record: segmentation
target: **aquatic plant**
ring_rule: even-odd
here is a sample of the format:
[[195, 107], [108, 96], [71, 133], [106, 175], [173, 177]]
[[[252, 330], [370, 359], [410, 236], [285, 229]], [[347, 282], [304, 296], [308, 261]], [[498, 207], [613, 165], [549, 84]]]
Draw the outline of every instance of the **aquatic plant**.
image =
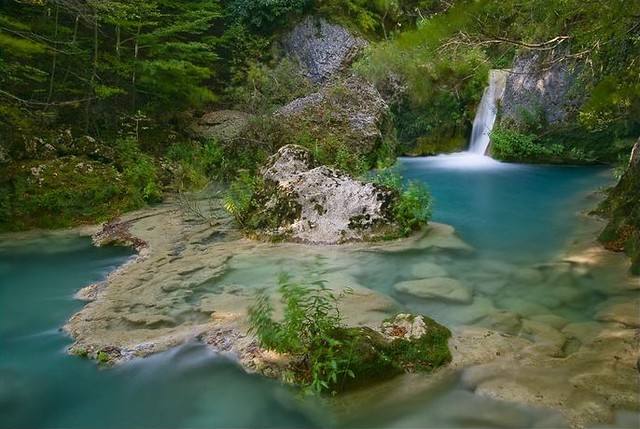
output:
[[[319, 279], [305, 283], [293, 281], [289, 275], [282, 274], [278, 281], [284, 313], [282, 320], [276, 321], [273, 316], [274, 309], [268, 295], [263, 290], [259, 293], [254, 304], [249, 309], [250, 332], [255, 334], [262, 347], [291, 356], [291, 381], [301, 386], [309, 393], [320, 393], [327, 392], [334, 394], [351, 386], [393, 376], [406, 371], [430, 371], [450, 361], [451, 357], [447, 342], [451, 334], [447, 328], [424, 316], [410, 316], [421, 317], [425, 327], [424, 331], [418, 337], [405, 337], [401, 327], [390, 337], [367, 327], [346, 327], [338, 308], [339, 300], [352, 291], [348, 289], [338, 295], [326, 286], [326, 281]], [[385, 321], [386, 325], [393, 325], [395, 317]]]

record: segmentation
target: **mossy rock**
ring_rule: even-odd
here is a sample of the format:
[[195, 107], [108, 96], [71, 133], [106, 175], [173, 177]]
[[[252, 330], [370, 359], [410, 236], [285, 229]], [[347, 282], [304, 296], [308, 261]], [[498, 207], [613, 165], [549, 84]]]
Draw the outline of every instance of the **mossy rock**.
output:
[[134, 198], [122, 174], [114, 166], [83, 158], [71, 156], [49, 160], [35, 160], [12, 163], [0, 169], [0, 231], [22, 230], [32, 228], [59, 228], [105, 220], [128, 210], [136, 209], [144, 202]]
[[467, 145], [467, 139], [462, 135], [456, 135], [452, 136], [424, 136], [417, 139], [414, 145], [405, 149], [405, 152], [410, 156], [420, 156], [435, 155], [445, 153], [450, 153], [459, 152], [465, 150]]
[[[384, 334], [367, 327], [342, 328], [336, 331], [335, 339], [343, 343], [344, 347], [337, 353], [336, 360], [348, 362], [348, 368], [352, 376], [345, 376], [330, 388], [336, 391], [341, 391], [352, 388], [364, 386], [379, 381], [390, 378], [405, 372], [430, 372], [450, 362], [452, 357], [448, 345], [448, 341], [451, 336], [450, 330], [427, 317], [410, 315], [410, 317], [421, 318], [424, 323], [424, 334], [412, 337], [406, 336], [402, 329], [397, 329], [393, 335]], [[394, 317], [386, 322], [393, 324]]]
[[631, 274], [640, 275], [640, 201], [638, 197], [640, 190], [640, 165], [631, 165], [616, 186], [610, 190], [607, 198], [598, 209], [599, 213], [609, 218], [610, 222], [600, 235], [599, 239], [608, 250], [624, 252], [631, 258]]

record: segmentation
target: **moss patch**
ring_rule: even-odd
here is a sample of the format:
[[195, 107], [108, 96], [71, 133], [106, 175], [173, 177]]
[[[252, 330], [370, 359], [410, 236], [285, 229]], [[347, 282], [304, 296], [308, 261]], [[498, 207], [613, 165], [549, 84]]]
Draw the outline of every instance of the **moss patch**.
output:
[[79, 224], [104, 220], [140, 206], [144, 201], [133, 198], [124, 176], [112, 166], [83, 158], [72, 156], [49, 160], [35, 160], [16, 163], [0, 169], [0, 231], [21, 230], [31, 228], [61, 228]]
[[418, 338], [397, 338], [391, 339], [372, 329], [367, 327], [340, 328], [335, 330], [333, 338], [343, 345], [337, 349], [335, 357], [336, 361], [345, 362], [348, 369], [353, 375], [343, 377], [330, 387], [334, 392], [362, 386], [378, 381], [386, 379], [405, 372], [430, 372], [446, 364], [451, 361], [451, 354], [448, 345], [448, 341], [452, 333], [445, 327], [425, 316], [415, 316], [423, 318], [427, 329], [424, 334]]
[[616, 186], [610, 190], [607, 198], [598, 209], [599, 213], [609, 218], [610, 221], [599, 237], [600, 240], [607, 249], [614, 251], [624, 251], [631, 259], [631, 272], [635, 275], [640, 275], [640, 197], [640, 165], [628, 169]]

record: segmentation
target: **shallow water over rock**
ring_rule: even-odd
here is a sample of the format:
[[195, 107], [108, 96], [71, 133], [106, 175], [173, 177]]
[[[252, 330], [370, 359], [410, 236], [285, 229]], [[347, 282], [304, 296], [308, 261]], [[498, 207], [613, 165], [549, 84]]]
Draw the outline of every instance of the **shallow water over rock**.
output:
[[[57, 329], [83, 305], [71, 298], [79, 287], [98, 281], [130, 257], [123, 249], [92, 249], [88, 239], [55, 237], [21, 243], [0, 242], [0, 373], [0, 406], [3, 416], [0, 427], [294, 427], [335, 426], [362, 427], [556, 427], [604, 422], [627, 428], [630, 414], [614, 414], [612, 408], [638, 411], [636, 360], [639, 282], [626, 276], [625, 257], [604, 252], [592, 240], [600, 225], [577, 214], [596, 203], [589, 195], [609, 180], [604, 170], [595, 168], [511, 166], [484, 159], [479, 168], [461, 168], [449, 158], [405, 160], [399, 165], [407, 177], [428, 182], [435, 198], [435, 219], [455, 226], [458, 237], [447, 226], [435, 226], [426, 237], [420, 235], [404, 241], [339, 247], [254, 243], [232, 237], [203, 244], [213, 228], [183, 219], [179, 213], [158, 208], [158, 214], [135, 225], [139, 232], [157, 230], [149, 257], [126, 268], [71, 322], [76, 338], [128, 346], [141, 345], [140, 355], [161, 351], [143, 359], [132, 359], [112, 369], [99, 369], [91, 362], [64, 354], [70, 340]], [[433, 375], [411, 374], [331, 400], [300, 400], [292, 391], [260, 377], [246, 374], [225, 355], [192, 340], [223, 320], [239, 320], [257, 288], [274, 289], [276, 276], [284, 270], [295, 276], [318, 277], [337, 289], [353, 288], [342, 307], [348, 324], [375, 326], [392, 313], [406, 310], [424, 313], [452, 328], [454, 360], [450, 368]], [[209, 332], [204, 341], [226, 351], [224, 340]]]

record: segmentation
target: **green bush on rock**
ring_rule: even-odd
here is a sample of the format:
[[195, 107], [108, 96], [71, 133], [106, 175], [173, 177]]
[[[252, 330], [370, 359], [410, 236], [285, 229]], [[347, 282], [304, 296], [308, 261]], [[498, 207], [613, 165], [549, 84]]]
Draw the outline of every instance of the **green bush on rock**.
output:
[[432, 198], [427, 188], [422, 182], [410, 181], [405, 185], [401, 176], [389, 170], [384, 170], [373, 178], [374, 182], [385, 187], [392, 189], [398, 194], [398, 198], [393, 202], [391, 209], [395, 220], [400, 228], [400, 234], [405, 236], [427, 224], [432, 215]]
[[[257, 335], [260, 345], [267, 349], [291, 356], [289, 380], [303, 387], [308, 391], [317, 393], [328, 392], [334, 394], [356, 384], [362, 384], [395, 375], [405, 371], [430, 371], [450, 361], [451, 357], [447, 342], [451, 334], [448, 329], [423, 316], [400, 315], [385, 321], [382, 327], [383, 333], [365, 327], [351, 328], [344, 325], [338, 306], [339, 301], [348, 290], [338, 296], [326, 287], [326, 282], [322, 280], [312, 281], [306, 284], [294, 282], [288, 275], [282, 274], [279, 280], [279, 290], [284, 311], [282, 321], [276, 321], [273, 317], [274, 309], [268, 296], [263, 292], [259, 294], [255, 303], [249, 310], [251, 332]], [[420, 329], [409, 333], [414, 325]]]

